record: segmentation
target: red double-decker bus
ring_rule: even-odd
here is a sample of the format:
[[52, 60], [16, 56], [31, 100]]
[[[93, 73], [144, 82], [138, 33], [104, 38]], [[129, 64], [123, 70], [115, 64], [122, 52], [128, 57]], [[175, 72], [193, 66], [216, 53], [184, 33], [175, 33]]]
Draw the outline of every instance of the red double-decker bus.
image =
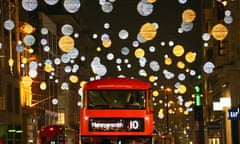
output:
[[49, 125], [41, 127], [41, 128], [39, 132], [38, 139], [38, 143], [41, 144], [78, 144], [78, 135], [77, 131], [73, 129], [67, 128], [63, 125]]
[[151, 144], [153, 140], [152, 137], [154, 132], [153, 127], [154, 127], [153, 116], [153, 111], [151, 101], [151, 85], [147, 82], [139, 80], [127, 78], [103, 78], [103, 79], [92, 81], [86, 83], [83, 89], [84, 96], [82, 98], [83, 103], [80, 112], [80, 144], [133, 144], [137, 143], [142, 144]]

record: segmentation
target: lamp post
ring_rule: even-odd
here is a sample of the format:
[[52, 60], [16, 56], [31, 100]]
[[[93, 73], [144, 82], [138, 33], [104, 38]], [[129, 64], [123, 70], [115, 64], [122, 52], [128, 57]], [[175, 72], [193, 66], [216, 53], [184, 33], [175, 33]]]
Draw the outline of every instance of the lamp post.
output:
[[168, 113], [169, 109], [169, 94], [171, 91], [171, 89], [170, 88], [166, 88], [164, 92], [165, 92], [165, 98], [166, 102], [165, 100], [166, 106], [166, 113], [165, 111], [166, 115], [166, 135], [170, 134], [169, 133], [169, 117]]

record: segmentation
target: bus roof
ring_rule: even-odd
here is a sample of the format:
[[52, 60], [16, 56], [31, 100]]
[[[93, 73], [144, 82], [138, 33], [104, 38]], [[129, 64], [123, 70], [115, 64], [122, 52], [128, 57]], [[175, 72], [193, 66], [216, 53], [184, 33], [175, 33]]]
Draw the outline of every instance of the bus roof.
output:
[[84, 89], [84, 90], [88, 90], [105, 89], [103, 90], [110, 89], [129, 89], [133, 89], [142, 90], [150, 89], [152, 88], [150, 84], [150, 83], [147, 82], [142, 80], [127, 78], [114, 78], [110, 77], [112, 78], [104, 78], [97, 80], [91, 81], [85, 84]]

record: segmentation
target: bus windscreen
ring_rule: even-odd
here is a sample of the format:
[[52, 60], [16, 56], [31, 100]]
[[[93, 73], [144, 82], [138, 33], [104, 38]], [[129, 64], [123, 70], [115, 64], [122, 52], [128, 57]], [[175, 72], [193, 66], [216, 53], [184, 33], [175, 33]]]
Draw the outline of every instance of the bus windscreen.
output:
[[88, 109], [145, 109], [146, 107], [146, 91], [142, 90], [89, 90], [88, 93]]

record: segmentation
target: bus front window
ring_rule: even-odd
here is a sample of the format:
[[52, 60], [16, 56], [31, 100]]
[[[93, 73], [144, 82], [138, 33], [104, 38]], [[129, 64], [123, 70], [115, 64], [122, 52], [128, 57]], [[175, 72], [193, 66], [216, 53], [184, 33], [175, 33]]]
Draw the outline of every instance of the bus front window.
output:
[[143, 90], [90, 90], [92, 91], [88, 91], [88, 108], [91, 109], [145, 109], [146, 101], [146, 92]]

